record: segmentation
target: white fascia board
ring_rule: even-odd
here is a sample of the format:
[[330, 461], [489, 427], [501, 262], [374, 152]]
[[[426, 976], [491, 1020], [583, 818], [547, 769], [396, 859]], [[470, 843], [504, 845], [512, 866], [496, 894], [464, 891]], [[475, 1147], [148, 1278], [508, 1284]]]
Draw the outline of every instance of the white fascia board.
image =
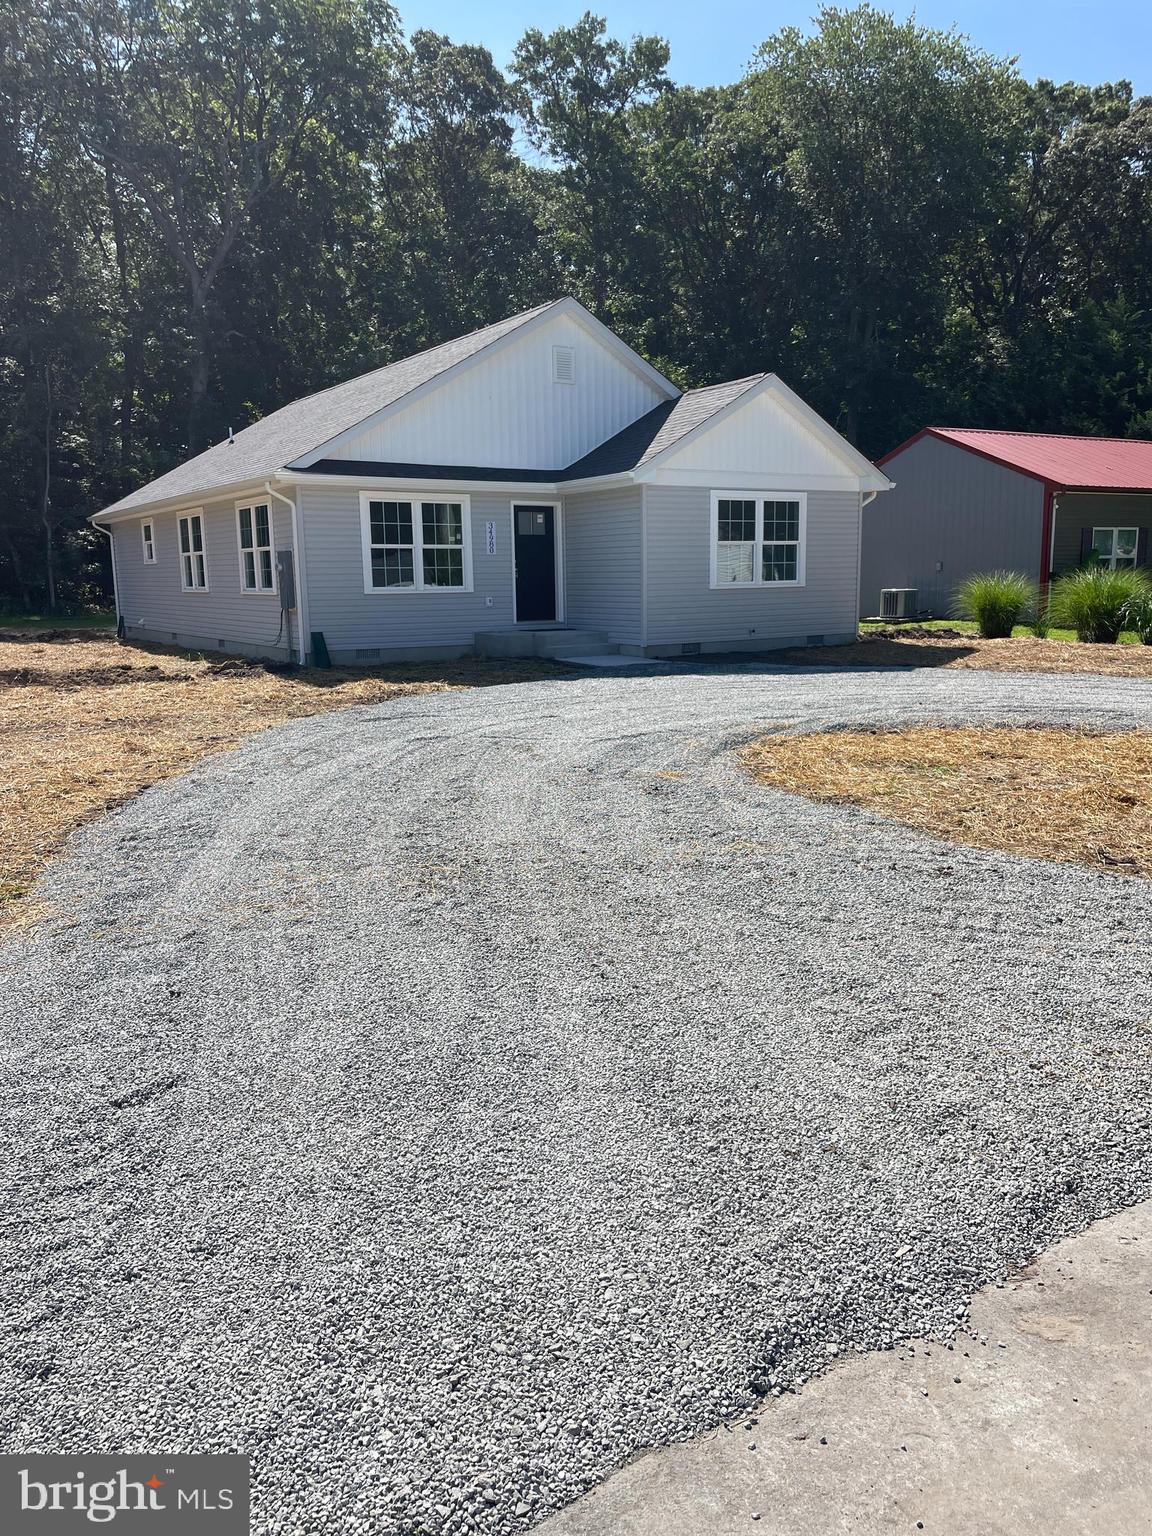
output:
[[648, 381], [667, 398], [679, 396], [680, 390], [650, 365], [572, 298], [565, 298], [556, 302], [512, 330], [375, 412], [291, 461], [287, 468], [306, 469], [319, 459], [329, 456], [333, 450], [475, 368], [560, 315], [567, 315], [586, 329], [610, 351]]
[[[853, 487], [869, 490], [886, 490], [891, 488], [891, 482], [775, 374], [768, 374], [639, 467], [635, 473], [638, 480], [655, 479], [655, 474], [682, 449], [704, 435], [763, 394], [771, 395], [826, 447], [844, 463]], [[795, 475], [788, 480], [795, 485]]]
[[890, 490], [893, 484], [874, 464], [855, 448], [800, 396], [775, 374], [770, 374], [767, 379], [768, 391], [824, 444], [832, 452], [839, 456], [859, 479], [862, 490]]
[[677, 398], [682, 393], [681, 389], [670, 381], [611, 330], [574, 299], [568, 297], [561, 301], [556, 308], [555, 312], [567, 315], [616, 356], [622, 363], [649, 383], [667, 399]]
[[557, 497], [573, 492], [630, 484], [634, 478], [630, 475], [617, 475], [562, 482], [474, 480], [463, 477], [429, 479], [410, 476], [367, 476], [353, 471], [347, 474], [310, 474], [306, 471], [286, 470], [272, 477], [278, 483], [303, 485], [311, 487], [352, 486], [361, 489], [395, 490], [400, 489], [431, 492], [457, 490], [475, 494], [487, 492], [503, 495], [517, 495], [527, 499], [534, 495]]
[[130, 521], [187, 507], [201, 508], [218, 501], [227, 501], [239, 495], [262, 491], [269, 477], [265, 475], [258, 478], [251, 478], [142, 503], [130, 508], [113, 511], [103, 510], [90, 515], [85, 521], [101, 527], [125, 521]]

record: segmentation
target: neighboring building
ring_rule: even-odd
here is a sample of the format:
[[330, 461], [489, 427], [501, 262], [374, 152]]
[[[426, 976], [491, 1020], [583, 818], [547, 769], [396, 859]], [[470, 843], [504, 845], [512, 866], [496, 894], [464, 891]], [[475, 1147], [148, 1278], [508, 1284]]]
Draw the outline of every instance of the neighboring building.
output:
[[856, 626], [861, 502], [890, 482], [775, 376], [767, 373], [683, 394], [572, 299], [561, 299], [286, 406], [94, 516], [112, 537], [118, 611], [126, 636], [195, 648], [304, 659], [322, 634], [332, 660], [353, 663], [412, 657], [606, 650], [658, 655], [780, 647], [853, 637]]
[[997, 569], [1023, 571], [1042, 585], [1089, 559], [1092, 551], [1107, 565], [1146, 565], [1152, 516], [1152, 441], [928, 427], [878, 461], [894, 482], [894, 490], [864, 513], [861, 571], [861, 616], [879, 615], [882, 588], [915, 588], [918, 612], [948, 616], [956, 588], [969, 574]]

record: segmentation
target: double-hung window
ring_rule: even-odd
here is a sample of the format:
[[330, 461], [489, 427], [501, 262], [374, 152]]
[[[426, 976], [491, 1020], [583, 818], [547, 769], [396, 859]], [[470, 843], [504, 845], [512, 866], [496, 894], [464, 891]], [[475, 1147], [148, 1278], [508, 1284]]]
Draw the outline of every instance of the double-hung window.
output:
[[204, 547], [202, 514], [196, 513], [179, 517], [179, 542], [181, 561], [181, 575], [182, 585], [185, 590], [207, 590], [206, 561]]
[[245, 592], [275, 592], [276, 578], [272, 547], [272, 527], [269, 504], [265, 503], [238, 506], [237, 511], [241, 587]]
[[441, 499], [362, 493], [361, 514], [365, 592], [467, 590], [472, 588], [469, 498], [457, 495]]
[[804, 585], [805, 573], [806, 494], [801, 492], [714, 492], [711, 499], [711, 586], [716, 587], [753, 587], [761, 585]]
[[1112, 569], [1136, 567], [1138, 555], [1139, 533], [1136, 528], [1092, 528], [1092, 551], [1100, 564]]
[[142, 555], [144, 563], [149, 564], [156, 562], [156, 555], [153, 519], [144, 519], [141, 524], [142, 548]]

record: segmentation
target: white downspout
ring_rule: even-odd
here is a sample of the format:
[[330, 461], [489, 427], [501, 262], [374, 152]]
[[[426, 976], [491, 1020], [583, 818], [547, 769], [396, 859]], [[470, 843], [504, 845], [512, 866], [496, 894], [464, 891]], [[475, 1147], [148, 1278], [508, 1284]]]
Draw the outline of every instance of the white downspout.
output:
[[107, 535], [109, 542], [114, 601], [117, 619], [117, 630], [119, 628], [122, 617], [119, 605], [117, 572], [116, 566], [115, 542], [112, 530], [107, 526], [92, 522], [92, 526]]
[[863, 510], [875, 499], [879, 492], [874, 490], [867, 493], [861, 492], [858, 520], [856, 602], [856, 636], [860, 635], [860, 622], [862, 561]]
[[307, 652], [309, 629], [304, 555], [300, 535], [300, 515], [297, 501], [282, 494], [273, 487], [270, 481], [265, 482], [266, 493], [282, 502], [290, 509], [293, 547], [295, 557], [296, 617], [299, 665], [307, 665]]

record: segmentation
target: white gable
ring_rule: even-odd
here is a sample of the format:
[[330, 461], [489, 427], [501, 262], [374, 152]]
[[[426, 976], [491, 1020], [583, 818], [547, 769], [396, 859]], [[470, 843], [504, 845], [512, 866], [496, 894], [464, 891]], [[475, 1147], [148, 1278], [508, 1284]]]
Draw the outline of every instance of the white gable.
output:
[[670, 482], [707, 475], [716, 485], [740, 483], [770, 487], [788, 483], [797, 489], [842, 483], [857, 488], [864, 469], [847, 443], [841, 443], [832, 429], [799, 401], [794, 405], [784, 387], [774, 382], [754, 392], [693, 434], [681, 445], [672, 447], [652, 468], [651, 479]]
[[562, 470], [669, 396], [642, 367], [628, 362], [626, 349], [618, 350], [572, 314], [561, 312], [483, 354], [461, 372], [330, 450], [325, 456], [349, 460]]

